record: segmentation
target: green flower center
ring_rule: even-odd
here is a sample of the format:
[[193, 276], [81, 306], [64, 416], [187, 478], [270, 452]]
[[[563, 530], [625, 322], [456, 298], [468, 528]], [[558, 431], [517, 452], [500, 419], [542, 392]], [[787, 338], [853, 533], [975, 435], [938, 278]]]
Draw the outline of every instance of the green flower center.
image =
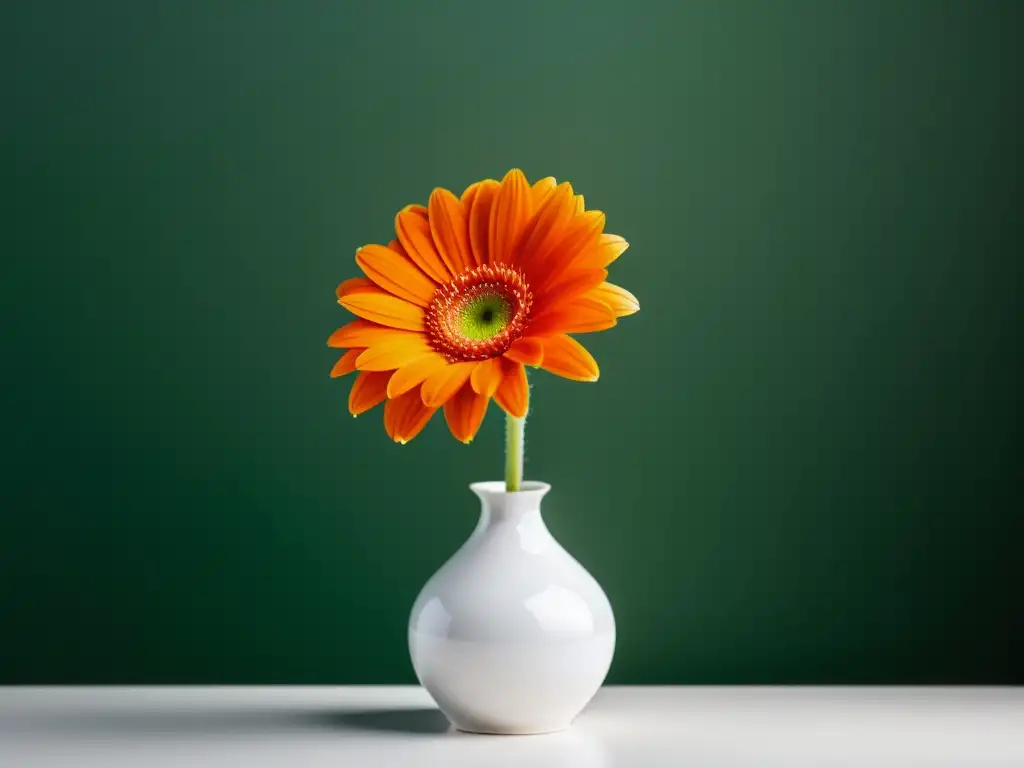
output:
[[430, 345], [451, 363], [483, 360], [501, 355], [522, 335], [529, 319], [533, 297], [520, 271], [505, 264], [480, 266], [462, 273], [437, 288], [425, 314], [425, 331]]
[[458, 327], [463, 337], [472, 341], [483, 341], [491, 338], [505, 329], [512, 318], [512, 308], [509, 302], [502, 296], [496, 293], [487, 293], [478, 296], [466, 303], [461, 312]]

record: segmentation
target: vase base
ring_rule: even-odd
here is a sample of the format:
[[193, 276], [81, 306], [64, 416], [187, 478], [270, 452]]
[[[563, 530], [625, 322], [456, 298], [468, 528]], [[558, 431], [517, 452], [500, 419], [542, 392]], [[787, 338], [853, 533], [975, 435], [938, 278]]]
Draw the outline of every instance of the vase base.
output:
[[453, 723], [454, 727], [460, 732], [472, 735], [519, 736], [544, 735], [563, 732], [569, 728], [571, 724], [550, 727], [530, 728], [489, 728], [462, 726]]

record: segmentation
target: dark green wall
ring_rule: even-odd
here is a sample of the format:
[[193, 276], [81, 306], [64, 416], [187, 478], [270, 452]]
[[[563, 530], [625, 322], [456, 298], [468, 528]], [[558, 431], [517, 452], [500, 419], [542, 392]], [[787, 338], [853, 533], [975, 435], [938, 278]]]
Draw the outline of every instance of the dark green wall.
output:
[[465, 485], [501, 473], [501, 419], [494, 408], [472, 448], [451, 440], [439, 419], [405, 448], [386, 440], [378, 411], [354, 421], [346, 414], [347, 385], [327, 378], [336, 355], [324, 341], [348, 316], [333, 301], [336, 283], [355, 274], [354, 248], [388, 238], [397, 207], [520, 165], [531, 176], [567, 177], [632, 245], [612, 274], [641, 298], [642, 313], [587, 341], [603, 367], [596, 386], [535, 375], [527, 476], [554, 484], [546, 509], [550, 527], [607, 588], [621, 628], [611, 682], [1022, 682], [1021, 551], [1022, 216], [1020, 2], [546, 2], [5, 2], [0, 13], [2, 56], [3, 449], [0, 520], [0, 682], [412, 682], [404, 628], [417, 589], [473, 528], [477, 508]]

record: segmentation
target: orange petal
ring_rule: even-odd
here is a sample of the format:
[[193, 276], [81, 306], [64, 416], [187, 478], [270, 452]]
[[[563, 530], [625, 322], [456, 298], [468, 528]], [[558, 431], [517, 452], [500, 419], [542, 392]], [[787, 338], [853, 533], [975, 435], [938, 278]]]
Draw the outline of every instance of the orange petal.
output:
[[514, 361], [530, 366], [539, 366], [543, 358], [543, 344], [542, 340], [536, 338], [522, 337], [514, 342], [505, 353], [504, 356]]
[[[538, 264], [533, 264], [529, 273], [531, 285], [538, 292], [543, 290], [548, 284], [553, 283], [573, 266], [579, 257], [596, 245], [603, 230], [605, 217], [601, 211], [587, 211], [573, 217], [565, 227], [559, 240], [550, 257]], [[582, 262], [579, 266], [592, 266]]]
[[[338, 289], [338, 303], [358, 316], [385, 326], [408, 330], [419, 331], [424, 329], [424, 312], [423, 308], [396, 296], [380, 288], [364, 277], [344, 282]], [[368, 285], [362, 284], [363, 279]]]
[[468, 215], [468, 213], [477, 194], [481, 185], [486, 182], [480, 181], [471, 184], [464, 190], [460, 197], [460, 201], [463, 205]]
[[421, 394], [424, 404], [429, 407], [439, 407], [462, 387], [469, 378], [477, 364], [475, 361], [450, 364], [436, 371], [425, 379], [421, 388]]
[[412, 439], [421, 431], [437, 409], [424, 406], [422, 402], [418, 391], [412, 390], [397, 398], [387, 400], [384, 409], [384, 424], [387, 434], [396, 442], [403, 444]]
[[599, 300], [606, 304], [617, 317], [627, 316], [640, 310], [638, 299], [629, 291], [619, 286], [604, 282], [585, 295]]
[[[400, 436], [399, 441], [403, 444], [416, 437], [436, 411], [437, 409], [424, 406], [420, 403], [417, 405], [410, 405], [405, 414], [400, 430]], [[408, 394], [416, 395], [418, 393], [413, 392]]]
[[423, 356], [432, 351], [428, 344], [424, 335], [416, 333], [404, 333], [403, 335], [393, 337], [376, 342], [361, 353], [356, 362], [356, 366], [359, 370], [380, 371], [391, 371], [399, 368]]
[[585, 210], [585, 203], [583, 195], [578, 195], [574, 197], [575, 211], [576, 214], [582, 214]]
[[387, 384], [391, 374], [376, 372], [360, 372], [353, 383], [349, 398], [349, 409], [354, 417], [374, 407], [387, 398]]
[[[571, 262], [570, 271], [586, 269], [592, 270], [605, 268], [628, 248], [628, 243], [620, 237], [613, 235], [601, 234], [597, 238], [585, 244], [584, 248], [578, 249]], [[590, 215], [599, 212], [586, 212]]]
[[475, 436], [483, 420], [486, 413], [489, 398], [478, 394], [467, 383], [453, 396], [444, 404], [444, 411], [445, 419], [453, 436], [464, 443], [470, 443]]
[[365, 277], [357, 277], [348, 279], [339, 284], [336, 290], [336, 295], [339, 300], [348, 293], [375, 287], [372, 281]]
[[544, 335], [556, 333], [579, 333], [599, 331], [613, 327], [616, 323], [615, 315], [607, 304], [597, 299], [584, 296], [578, 296], [573, 299], [555, 304], [549, 309], [540, 314], [530, 322], [529, 330], [531, 334]]
[[491, 213], [489, 229], [489, 262], [493, 264], [498, 263], [513, 263], [518, 239], [531, 215], [532, 207], [529, 185], [523, 172], [518, 169], [512, 169], [506, 174], [496, 195]]
[[448, 365], [447, 361], [442, 355], [432, 352], [424, 356], [412, 360], [396, 370], [388, 383], [388, 397], [394, 398], [399, 396], [422, 383], [431, 374]]
[[536, 294], [537, 303], [547, 305], [573, 298], [587, 292], [601, 284], [608, 276], [607, 270], [600, 268], [572, 268], [557, 279], [545, 285], [543, 291]]
[[595, 266], [606, 267], [613, 262], [627, 250], [630, 245], [623, 238], [617, 235], [605, 233], [600, 236], [598, 243], [599, 254], [595, 257]]
[[503, 368], [498, 358], [491, 358], [480, 362], [472, 372], [470, 380], [472, 389], [477, 393], [488, 398], [492, 397], [500, 384], [503, 374]]
[[495, 394], [495, 400], [501, 408], [514, 417], [519, 418], [524, 418], [528, 410], [529, 392], [525, 369], [523, 365], [503, 357], [501, 358], [504, 371], [501, 383]]
[[573, 215], [573, 196], [571, 184], [564, 182], [556, 187], [542, 202], [525, 227], [520, 246], [520, 264], [528, 274], [535, 270], [549, 258], [558, 244]]
[[367, 245], [356, 252], [356, 262], [368, 277], [377, 285], [395, 295], [423, 307], [429, 305], [437, 286], [403, 251], [378, 245]]
[[493, 180], [486, 180], [478, 183], [471, 205], [467, 201], [467, 209], [469, 213], [469, 232], [474, 265], [479, 266], [489, 263], [489, 232], [491, 213], [500, 184]]
[[362, 353], [363, 349], [359, 348], [347, 350], [336, 363], [332, 369], [330, 375], [332, 378], [346, 375], [354, 371], [356, 358]]
[[367, 320], [358, 319], [338, 329], [332, 333], [327, 342], [329, 347], [342, 348], [368, 347], [375, 343], [396, 337], [409, 335], [408, 331], [383, 326]]
[[549, 192], [556, 188], [557, 182], [554, 177], [549, 176], [541, 179], [534, 183], [531, 189], [531, 194], [533, 209], [536, 210]]
[[407, 208], [396, 215], [395, 226], [398, 238], [409, 257], [424, 273], [438, 283], [447, 283], [451, 276], [435, 247], [431, 233], [430, 225], [426, 212]]
[[567, 378], [580, 381], [596, 381], [599, 376], [599, 369], [597, 363], [587, 350], [573, 338], [565, 335], [556, 335], [544, 339], [544, 358], [541, 364], [541, 368], [557, 375]]
[[462, 203], [449, 190], [438, 188], [432, 192], [429, 202], [429, 222], [434, 243], [443, 261], [452, 275], [457, 275], [469, 268], [472, 261], [470, 250], [468, 224]]

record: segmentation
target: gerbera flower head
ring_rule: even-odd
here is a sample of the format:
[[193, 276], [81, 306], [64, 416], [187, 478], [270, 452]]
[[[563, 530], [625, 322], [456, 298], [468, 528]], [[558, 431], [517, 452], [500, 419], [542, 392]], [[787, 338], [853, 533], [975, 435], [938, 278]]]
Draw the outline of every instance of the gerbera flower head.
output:
[[538, 367], [568, 379], [594, 382], [600, 374], [595, 359], [570, 335], [605, 330], [640, 307], [632, 293], [607, 281], [608, 266], [628, 248], [624, 239], [604, 232], [605, 215], [587, 208], [568, 182], [559, 183], [549, 177], [530, 185], [521, 170], [513, 169], [499, 182], [487, 179], [470, 185], [459, 197], [445, 189], [434, 189], [427, 206], [409, 205], [395, 219], [396, 239], [385, 245], [368, 245], [357, 250], [356, 261], [365, 276], [343, 281], [337, 290], [338, 302], [359, 318], [331, 334], [328, 345], [347, 350], [333, 367], [332, 377], [358, 371], [349, 396], [349, 410], [356, 416], [384, 402], [384, 429], [394, 441], [404, 443], [416, 436], [441, 407], [452, 435], [469, 443], [478, 431], [491, 398], [513, 418], [525, 417], [529, 395], [524, 365]]

